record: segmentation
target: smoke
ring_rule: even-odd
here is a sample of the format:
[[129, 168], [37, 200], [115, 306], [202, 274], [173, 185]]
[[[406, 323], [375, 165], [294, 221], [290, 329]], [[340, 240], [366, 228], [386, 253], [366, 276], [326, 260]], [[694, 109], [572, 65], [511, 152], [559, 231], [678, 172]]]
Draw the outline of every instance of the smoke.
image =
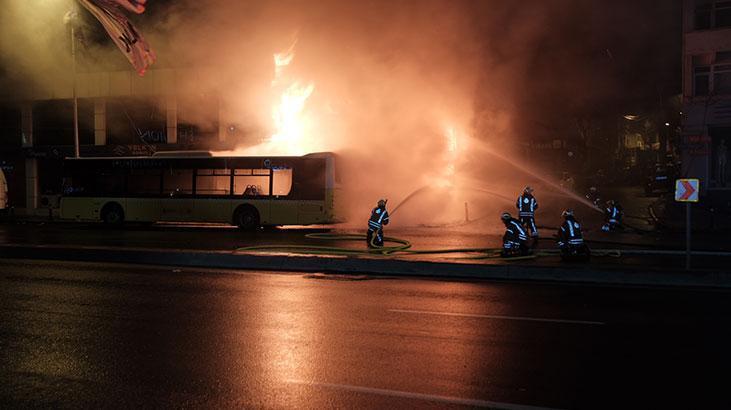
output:
[[[73, 2], [61, 0], [57, 1], [45, 0], [30, 1], [16, 0], [3, 1], [0, 17], [0, 64], [3, 68], [1, 95], [7, 98], [18, 98], [18, 94], [23, 94], [31, 89], [48, 92], [56, 82], [70, 83], [71, 78], [67, 74], [71, 66], [70, 49], [65, 47], [71, 34], [64, 24], [64, 17]], [[17, 87], [17, 82], [21, 83], [24, 87]]]
[[[400, 208], [393, 222], [406, 224], [450, 222], [463, 218], [464, 202], [470, 202], [473, 216], [495, 214], [514, 205], [505, 199], [516, 196], [524, 185], [540, 183], [539, 177], [511, 164], [510, 159], [526, 164], [531, 161], [520, 157], [520, 144], [527, 139], [548, 134], [548, 139], [571, 137], [577, 113], [589, 110], [621, 110], [622, 95], [656, 91], [656, 73], [649, 69], [644, 74], [635, 67], [656, 67], [678, 58], [674, 55], [667, 57], [657, 48], [658, 26], [647, 22], [660, 9], [669, 21], [675, 15], [660, 1], [587, 2], [582, 0], [480, 1], [419, 0], [346, 2], [337, 0], [307, 1], [150, 0], [146, 14], [134, 18], [159, 57], [154, 68], [189, 67], [197, 69], [194, 78], [183, 78], [177, 85], [179, 94], [193, 96], [207, 93], [219, 96], [222, 126], [232, 125], [239, 152], [257, 152], [269, 155], [286, 153], [294, 147], [308, 151], [337, 151], [343, 156], [339, 166], [347, 193], [344, 208], [353, 222], [363, 220], [379, 198], [389, 198], [394, 206], [409, 196], [409, 203]], [[50, 88], [68, 81], [67, 31], [61, 20], [71, 0], [8, 0], [0, 17], [0, 59], [8, 77], [32, 86]], [[286, 90], [308, 90], [299, 110], [289, 117], [302, 134], [296, 144], [286, 139], [280, 144], [266, 141], [281, 131], [281, 107]], [[86, 71], [106, 70], [125, 61], [103, 35], [93, 38], [83, 63]], [[293, 51], [292, 60], [276, 74], [274, 54]], [[216, 122], [201, 112], [189, 114], [195, 122]], [[533, 174], [556, 175], [558, 170], [534, 169]], [[93, 22], [86, 19], [89, 33], [94, 33]]]

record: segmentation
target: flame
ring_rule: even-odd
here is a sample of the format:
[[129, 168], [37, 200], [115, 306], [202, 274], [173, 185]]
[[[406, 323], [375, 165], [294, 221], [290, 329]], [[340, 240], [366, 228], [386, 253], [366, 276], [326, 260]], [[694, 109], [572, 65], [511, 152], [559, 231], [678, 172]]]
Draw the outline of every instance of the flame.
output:
[[444, 158], [445, 163], [444, 172], [438, 177], [436, 179], [437, 184], [442, 187], [454, 187], [457, 170], [457, 163], [460, 158], [460, 154], [465, 150], [466, 136], [459, 132], [455, 127], [450, 125], [445, 127], [444, 135], [446, 147]]
[[298, 82], [294, 82], [284, 91], [280, 97], [279, 102], [272, 110], [272, 119], [277, 132], [271, 136], [270, 141], [276, 147], [288, 150], [293, 154], [302, 154], [305, 147], [305, 130], [308, 129], [309, 120], [303, 114], [303, 110], [308, 99], [314, 90], [314, 85], [311, 83], [307, 85], [302, 85]]
[[314, 82], [304, 83], [287, 75], [287, 69], [294, 60], [296, 40], [286, 51], [273, 54], [274, 74], [271, 84], [273, 94], [279, 94], [274, 103], [271, 110], [271, 118], [275, 131], [270, 137], [260, 144], [249, 148], [244, 151], [245, 155], [256, 155], [260, 154], [273, 155], [302, 155], [316, 150], [312, 136], [313, 120], [305, 113], [306, 103], [315, 90]]

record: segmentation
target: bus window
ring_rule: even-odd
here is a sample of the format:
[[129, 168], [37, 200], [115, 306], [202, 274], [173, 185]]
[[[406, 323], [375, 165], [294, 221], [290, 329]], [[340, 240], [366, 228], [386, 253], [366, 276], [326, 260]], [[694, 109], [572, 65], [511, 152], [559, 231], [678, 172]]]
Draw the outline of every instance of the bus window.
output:
[[124, 175], [120, 173], [116, 173], [112, 171], [102, 170], [95, 174], [94, 188], [94, 194], [99, 196], [112, 195], [123, 195], [124, 191]]
[[234, 195], [255, 196], [269, 196], [269, 169], [236, 169], [234, 177]]
[[137, 169], [133, 168], [130, 171], [127, 182], [127, 190], [129, 194], [133, 196], [137, 195], [141, 195], [145, 196], [150, 195], [160, 195], [160, 187], [161, 169]]
[[272, 195], [277, 196], [286, 196], [290, 193], [292, 186], [292, 169], [273, 169], [273, 190]]
[[168, 169], [163, 174], [163, 194], [176, 195], [192, 194], [193, 170], [191, 169]]
[[321, 200], [325, 198], [325, 188], [327, 183], [326, 176], [326, 162], [320, 159], [305, 159], [298, 164], [296, 175], [294, 175], [296, 189], [294, 193], [297, 199], [310, 200]]
[[196, 195], [229, 195], [230, 187], [230, 170], [224, 169], [197, 169], [196, 186]]
[[94, 194], [93, 183], [93, 179], [90, 174], [84, 175], [78, 174], [80, 175], [69, 176], [64, 178], [63, 193], [67, 196], [86, 196]]

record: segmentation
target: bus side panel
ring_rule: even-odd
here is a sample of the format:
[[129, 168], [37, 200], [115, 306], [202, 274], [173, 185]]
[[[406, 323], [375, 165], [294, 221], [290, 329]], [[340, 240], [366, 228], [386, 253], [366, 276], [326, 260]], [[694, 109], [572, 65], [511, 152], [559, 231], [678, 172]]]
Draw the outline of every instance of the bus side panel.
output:
[[324, 212], [325, 223], [337, 223], [344, 222], [344, 218], [339, 214], [342, 210], [338, 208], [339, 203], [338, 199], [340, 194], [340, 188], [327, 188], [326, 192]]
[[270, 224], [277, 225], [293, 225], [299, 223], [298, 212], [298, 201], [294, 200], [271, 200], [271, 213]]
[[125, 211], [125, 220], [129, 221], [150, 222], [155, 222], [160, 220], [160, 198], [126, 198], [127, 204]]
[[69, 219], [83, 221], [101, 221], [100, 213], [103, 205], [109, 202], [117, 202], [125, 209], [125, 199], [115, 198], [102, 198], [80, 197], [62, 197], [60, 205], [60, 217], [64, 219]]
[[197, 220], [201, 222], [231, 223], [234, 208], [232, 199], [196, 199], [194, 205], [194, 214]]
[[325, 201], [311, 200], [302, 200], [298, 202], [298, 223], [303, 225], [314, 224], [319, 224], [326, 223], [325, 210]]

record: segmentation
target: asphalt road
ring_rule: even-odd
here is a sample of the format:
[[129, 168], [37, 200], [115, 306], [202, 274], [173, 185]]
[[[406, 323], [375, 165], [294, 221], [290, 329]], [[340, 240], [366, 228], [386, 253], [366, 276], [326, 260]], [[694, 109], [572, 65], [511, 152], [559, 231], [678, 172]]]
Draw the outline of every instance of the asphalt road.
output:
[[321, 277], [309, 275], [197, 270], [117, 265], [0, 260], [0, 407], [142, 407], [273, 408], [439, 408], [484, 407], [518, 409], [533, 406], [541, 408], [729, 408], [728, 375], [731, 363], [731, 299], [728, 292], [482, 283], [374, 278]]

